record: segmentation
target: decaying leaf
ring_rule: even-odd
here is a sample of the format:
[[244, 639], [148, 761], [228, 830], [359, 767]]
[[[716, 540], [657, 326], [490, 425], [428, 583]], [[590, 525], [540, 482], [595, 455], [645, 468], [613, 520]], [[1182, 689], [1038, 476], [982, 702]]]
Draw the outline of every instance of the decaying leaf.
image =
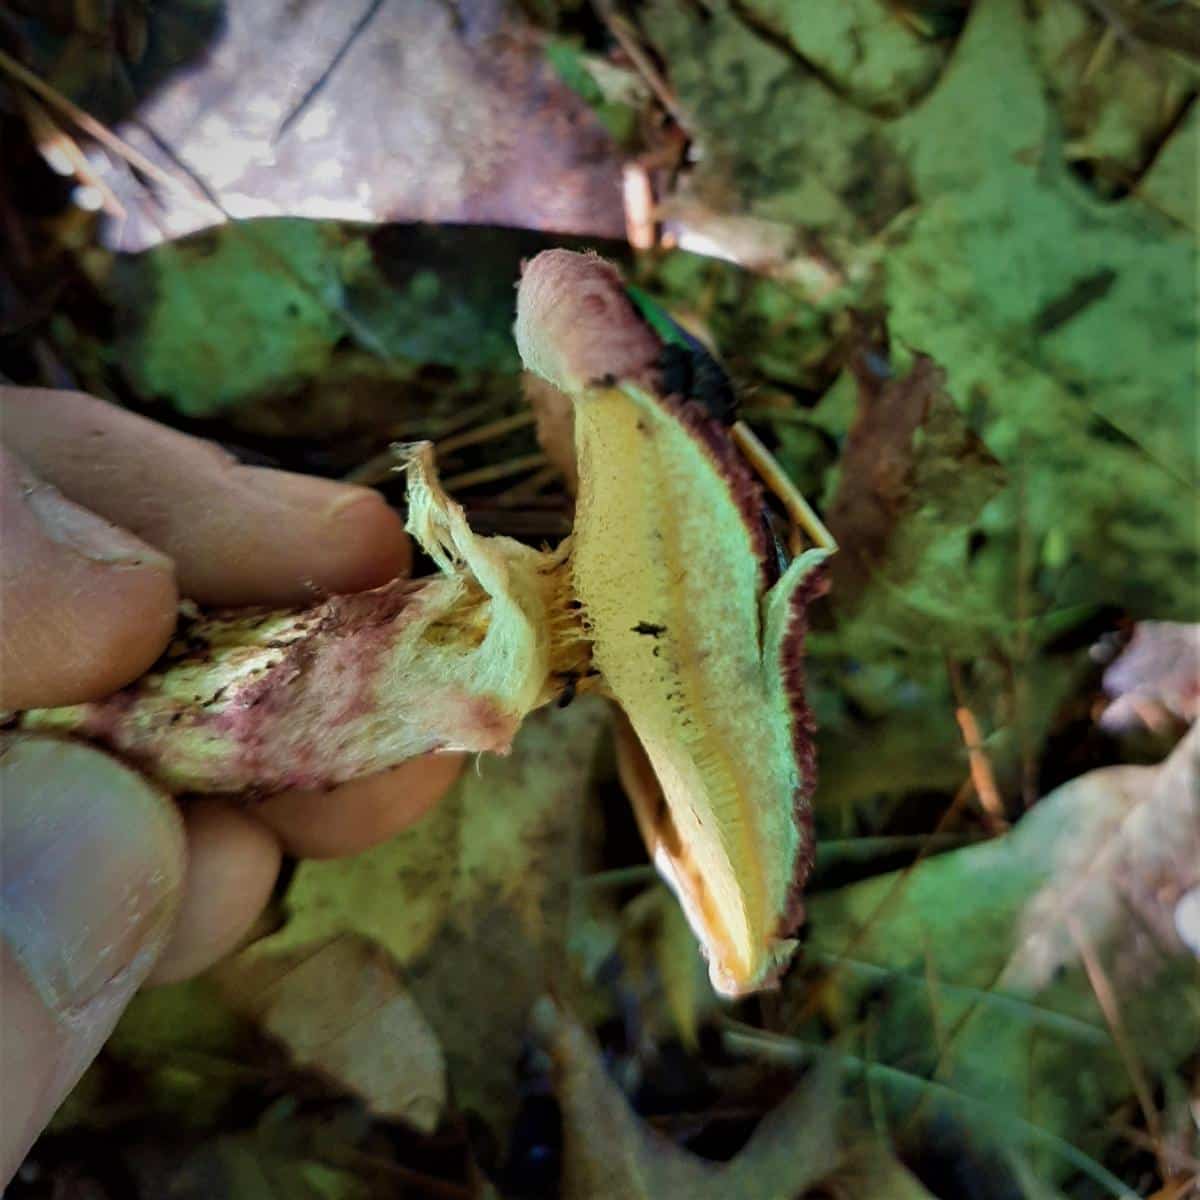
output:
[[[501, 1138], [516, 1109], [517, 1068], [532, 1003], [564, 980], [570, 887], [585, 869], [583, 836], [593, 758], [608, 718], [607, 707], [597, 697], [583, 696], [564, 709], [548, 705], [525, 721], [508, 757], [486, 756], [467, 769], [449, 795], [416, 825], [383, 844], [350, 859], [301, 862], [287, 896], [289, 919], [280, 931], [243, 952], [229, 966], [239, 972], [258, 970], [256, 962], [293, 961], [337, 937], [366, 938], [386, 951], [440, 1043], [457, 1108], [482, 1116]], [[370, 1045], [358, 1047], [369, 1058]]]
[[88, 258], [88, 275], [113, 312], [116, 343], [96, 342], [86, 327], [74, 327], [73, 353], [82, 386], [106, 396], [115, 381], [148, 408], [171, 410], [186, 418], [219, 419], [238, 431], [296, 442], [333, 439], [450, 418], [482, 393], [500, 405], [516, 401], [520, 361], [511, 336], [513, 284], [521, 262], [551, 245], [595, 248], [620, 256], [617, 244], [542, 235], [529, 230], [393, 224], [365, 227], [344, 222], [262, 217], [234, 222], [141, 252]]
[[[137, 100], [136, 118], [117, 126], [121, 135], [176, 179], [184, 162], [205, 184], [216, 205], [185, 186], [152, 194], [120, 163], [107, 164], [106, 174], [131, 216], [105, 231], [109, 243], [136, 249], [225, 219], [271, 215], [506, 225], [613, 236], [621, 234], [620, 167], [616, 147], [583, 101], [555, 78], [536, 31], [518, 7], [489, 3], [461, 11], [415, 2], [329, 7], [278, 0], [193, 0], [185, 14], [174, 0], [168, 5], [116, 4], [116, 12], [140, 9], [151, 14], [151, 54], [177, 68], [184, 56], [167, 37], [209, 35], [191, 68], [170, 73], [117, 72], [120, 116]], [[110, 39], [111, 16], [99, 16], [86, 44], [90, 61]], [[377, 120], [380, 96], [388, 97], [386, 122]]]
[[217, 983], [233, 1010], [257, 1021], [263, 1031], [283, 1041], [297, 1065], [318, 1069], [360, 1096], [376, 1116], [402, 1119], [426, 1133], [437, 1127], [446, 1098], [445, 1066], [438, 1040], [386, 952], [362, 937], [342, 935], [301, 952], [237, 956], [217, 969]]
[[446, 749], [505, 752], [525, 714], [552, 694], [550, 675], [577, 670], [587, 651], [567, 618], [566, 588], [565, 551], [540, 552], [506, 538], [479, 538], [470, 531], [461, 509], [440, 489], [428, 445], [414, 449], [409, 458], [409, 530], [442, 571], [430, 580], [399, 580], [371, 592], [334, 598], [311, 609], [201, 617], [186, 623], [156, 670], [104, 702], [25, 714], [26, 727], [80, 734], [121, 754], [170, 788], [189, 791], [266, 793], [289, 787], [316, 787], [385, 768], [422, 753]]
[[1200, 717], [1200, 625], [1174, 622], [1146, 621], [1138, 624], [1130, 644], [1105, 672], [1103, 684], [1112, 701], [1100, 716], [1101, 726], [1116, 731], [1140, 726], [1169, 729], [1174, 721], [1189, 724]]
[[[1160, 202], [1195, 213], [1195, 145], [1181, 127], [1189, 168], [1152, 204], [1135, 192], [1119, 203], [1104, 204], [1079, 183], [1061, 154], [1062, 133], [1037, 64], [1028, 7], [1012, 0], [973, 5], [952, 61], [926, 101], [889, 126], [888, 137], [906, 158], [920, 202], [887, 256], [886, 294], [894, 340], [934, 350], [951, 394], [972, 413], [974, 425], [1015, 483], [985, 510], [979, 526], [989, 540], [977, 566], [998, 556], [1011, 597], [1023, 543], [1045, 607], [1106, 602], [1124, 607], [1137, 617], [1188, 620], [1194, 616], [1196, 556], [1192, 508], [1180, 499], [1196, 486], [1200, 441], [1178, 431], [1195, 429], [1194, 350], [1197, 334], [1194, 294], [1194, 235], [1154, 211]], [[980, 79], [1004, 79], [1003, 89], [980, 88]]]
[[850, 613], [860, 610], [875, 584], [883, 590], [903, 588], [928, 569], [927, 556], [933, 541], [955, 535], [960, 549], [960, 565], [965, 559], [967, 527], [1003, 482], [999, 464], [968, 427], [944, 389], [944, 376], [929, 357], [918, 354], [907, 373], [896, 376], [884, 350], [863, 347], [851, 362], [858, 389], [858, 412], [840, 463], [840, 485], [827, 516], [842, 551], [831, 567], [839, 610]]
[[799, 916], [798, 894], [812, 862], [809, 798], [814, 782], [811, 722], [800, 685], [805, 608], [820, 580], [817, 569], [830, 553], [828, 546], [810, 549], [781, 570], [770, 537], [764, 497], [731, 432], [697, 398], [670, 392], [664, 344], [633, 307], [614, 268], [599, 259], [549, 250], [527, 265], [518, 296], [517, 339], [526, 366], [573, 399], [579, 482], [571, 565], [573, 589], [592, 648], [593, 661], [627, 716], [662, 791], [635, 799], [639, 822], [658, 869], [673, 886], [705, 948], [715, 989], [732, 995], [762, 987], [789, 960]]
[[[1188, 620], [1194, 617], [1196, 562], [1192, 508], [1178, 499], [1197, 479], [1194, 394], [1196, 151], [1200, 107], [1177, 108], [1177, 68], [1190, 78], [1194, 66], [1177, 53], [1196, 24], [1190, 5], [1020, 3], [873, 5], [895, 22], [904, 14], [958, 18], [946, 64], [927, 94], [900, 116], [882, 120], [841, 96], [775, 37], [784, 21], [755, 21], [783, 4], [708, 2], [703, 22], [674, 2], [639, 5], [639, 29], [668, 67], [668, 79], [700, 155], [663, 207], [698, 200], [724, 218], [750, 217], [779, 223], [781, 244], [791, 232], [799, 266], [818, 248], [844, 275], [867, 275], [863, 296], [836, 299], [863, 308], [884, 299], [893, 341], [930, 352], [945, 371], [947, 390], [1007, 472], [1008, 486], [978, 518], [986, 544], [968, 574], [994, 583], [989, 615], [1006, 614], [1023, 569], [1031, 575], [1033, 613], [1103, 602], [1124, 607], [1139, 618]], [[1053, 76], [1048, 82], [1039, 57], [1041, 15], [1049, 24], [1087, 27], [1082, 63], [1069, 30], [1062, 41], [1101, 106], [1094, 114], [1107, 124], [1114, 108], [1126, 150], [1093, 146], [1083, 156], [1096, 165], [1111, 155], [1141, 164], [1166, 129], [1171, 134], [1123, 199], [1101, 202], [1071, 167]], [[837, 5], [833, 16], [792, 5], [785, 19], [825, 28], [868, 6]], [[783, 337], [773, 356], [794, 368], [799, 348]], [[1173, 66], [1156, 70], [1162, 44], [1175, 51]], [[1133, 76], [1146, 85], [1135, 98], [1125, 93]], [[1136, 29], [1158, 27], [1153, 44]]]
[[[861, 24], [869, 9], [878, 8], [884, 40], [894, 19], [880, 4], [832, 5], [821, 12], [810, 5], [797, 11], [774, 0], [757, 0], [753, 5], [723, 0], [707, 4], [705, 21], [671, 0], [659, 0], [639, 7], [639, 27], [670, 70], [670, 83], [699, 153], [680, 184], [688, 198], [720, 213], [743, 212], [761, 219], [790, 222], [818, 232], [825, 255], [841, 265], [861, 258], [861, 246], [913, 201], [905, 164], [881, 136], [877, 119], [842, 98], [841, 89], [805, 63], [796, 50], [816, 50], [824, 69], [838, 74], [869, 103], [899, 99], [937, 70], [938, 52], [928, 55], [901, 29], [893, 45], [907, 41], [915, 52], [908, 63], [892, 65], [875, 52], [881, 40], [870, 38], [870, 76], [850, 67], [836, 27]], [[781, 45], [776, 32], [789, 26], [785, 33], [792, 45]], [[792, 39], [796, 26], [812, 29]], [[744, 19], [751, 7], [760, 19]]]
[[1174, 5], [1151, 8], [1125, 3], [1109, 9], [1041, 0], [1032, 6], [1032, 34], [1050, 94], [1062, 123], [1065, 157], [1085, 166], [1093, 186], [1109, 197], [1123, 193], [1137, 180], [1165, 135], [1169, 134], [1194, 95], [1195, 73], [1184, 52], [1189, 43], [1194, 51], [1200, 38], [1194, 16]]
[[548, 1000], [540, 1002], [535, 1019], [553, 1061], [564, 1121], [565, 1147], [563, 1194], [565, 1200], [769, 1200], [792, 1200], [811, 1184], [825, 1177], [838, 1162], [836, 1075], [819, 1070], [804, 1080], [782, 1104], [765, 1118], [738, 1156], [728, 1163], [710, 1163], [678, 1147], [640, 1122], [609, 1075], [587, 1034]]
[[813, 72], [832, 90], [859, 106], [880, 113], [896, 113], [918, 100], [936, 78], [946, 56], [946, 45], [924, 36], [895, 9], [880, 0], [850, 0], [841, 4], [798, 6], [783, 0], [742, 0], [734, 9], [750, 28], [761, 30], [795, 52], [797, 67]]
[[[824, 995], [837, 1012], [864, 1015], [871, 1058], [881, 1063], [877, 1083], [901, 1103], [895, 1114], [954, 1112], [957, 1098], [975, 1125], [990, 1114], [995, 1125], [1036, 1152], [1048, 1178], [1079, 1162], [1064, 1156], [1065, 1140], [1083, 1138], [1109, 1106], [1169, 1075], [1180, 1061], [1200, 1048], [1200, 965], [1178, 930], [1176, 910], [1200, 881], [1200, 733], [1198, 726], [1160, 767], [1112, 767], [1085, 774], [1042, 800], [1005, 837], [927, 860], [912, 868], [811, 898], [809, 955], [829, 971]], [[891, 1093], [901, 1074], [912, 1087]]]

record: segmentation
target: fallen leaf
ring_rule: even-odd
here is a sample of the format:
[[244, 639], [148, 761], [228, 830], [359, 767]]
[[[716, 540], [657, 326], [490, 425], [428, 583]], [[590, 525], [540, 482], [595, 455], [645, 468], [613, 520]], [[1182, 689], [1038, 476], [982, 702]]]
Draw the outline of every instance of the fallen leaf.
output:
[[[751, 217], [784, 225], [775, 242], [786, 247], [791, 229], [798, 263], [817, 250], [850, 285], [826, 291], [826, 307], [886, 305], [893, 342], [922, 349], [945, 370], [947, 389], [1006, 472], [1010, 484], [985, 507], [975, 527], [980, 545], [968, 572], [931, 556], [930, 567], [990, 594], [986, 615], [969, 607], [962, 627], [1001, 615], [1024, 588], [1030, 615], [1112, 603], [1145, 618], [1190, 619], [1197, 566], [1190, 506], [1178, 502], [1200, 479], [1196, 439], [1175, 436], [1194, 425], [1193, 350], [1197, 337], [1193, 274], [1195, 105], [1186, 113], [1133, 192], [1112, 204], [1096, 196], [1076, 175], [1063, 148], [1055, 100], [1038, 59], [1036, 17], [1014, 0], [973, 5], [931, 89], [907, 111], [886, 121], [848, 102], [767, 30], [746, 19], [743, 2], [708, 4], [706, 21], [695, 21], [670, 2], [643, 6], [639, 28], [665, 61], [675, 100], [701, 153], [664, 205], [695, 202], [722, 218]], [[1146, 7], [1122, 6], [1123, 19], [1151, 21]], [[1077, 5], [1042, 5], [1048, 16]], [[952, 626], [954, 604], [938, 624]], [[825, 356], [837, 340], [826, 331]]]
[[[381, 429], [385, 438], [398, 424], [447, 421], [485, 385], [498, 405], [518, 403], [519, 359], [512, 338], [513, 283], [522, 262], [550, 244], [583, 245], [572, 239], [510, 229], [391, 224], [370, 228], [332, 221], [266, 218], [237, 221], [139, 253], [99, 258], [91, 272], [104, 299], [113, 306], [117, 342], [94, 347], [83, 331], [74, 332], [73, 354], [89, 386], [104, 395], [112, 369], [142, 402], [191, 418], [220, 418], [237, 430], [285, 438], [328, 438]], [[616, 244], [598, 243], [618, 255]]]
[[566, 946], [570, 886], [582, 869], [584, 815], [592, 759], [608, 716], [604, 703], [584, 696], [565, 709], [547, 708], [533, 715], [518, 734], [510, 757], [481, 757], [437, 808], [414, 827], [385, 844], [352, 859], [301, 863], [288, 894], [289, 920], [282, 930], [247, 952], [252, 956], [285, 957], [347, 931], [362, 935], [383, 946], [396, 961], [405, 984], [440, 1041], [457, 1106], [481, 1114], [501, 1139], [516, 1109], [517, 1067], [531, 1003], [567, 971]]
[[[862, 620], [878, 626], [929, 622], [919, 593], [897, 600], [916, 584], [935, 593], [949, 571], [966, 573], [967, 532], [984, 505], [1003, 485], [1003, 471], [980, 439], [970, 431], [944, 386], [944, 375], [927, 355], [917, 355], [906, 373], [896, 376], [885, 352], [864, 346], [851, 362], [858, 387], [858, 412], [839, 462], [840, 485], [826, 515], [841, 552], [831, 565], [836, 608], [847, 616], [867, 611]], [[933, 545], [957, 542], [957, 555], [937, 554], [942, 573], [933, 578]]]
[[1183, 52], [1188, 24], [1185, 14], [1171, 14], [1161, 23], [1171, 40], [1158, 46], [1139, 36], [1140, 6], [1122, 3], [1100, 8], [1042, 0], [1033, 6], [1032, 34], [1038, 58], [1062, 125], [1066, 158], [1086, 171], [1093, 186], [1109, 197], [1121, 197], [1139, 177], [1194, 95], [1195, 73]]
[[[843, 265], [860, 260], [855, 245], [884, 227], [912, 201], [905, 166], [880, 132], [877, 119], [844, 100], [819, 72], [808, 67], [789, 45], [742, 17], [743, 4], [710, 3], [704, 22], [669, 0], [658, 0], [639, 9], [640, 29], [669, 68], [669, 84], [697, 149], [694, 168], [680, 181], [678, 193], [720, 213], [747, 213], [760, 219], [786, 221], [820, 233], [824, 244]], [[817, 27], [827, 53], [844, 59], [848, 49], [837, 39], [836, 26], [847, 19], [837, 5]], [[784, 5], [761, 4], [790, 26], [814, 23], [789, 17]], [[866, 6], [849, 18], [851, 24]]]
[[1105, 672], [1102, 685], [1112, 701], [1099, 718], [1102, 727], [1116, 731], [1142, 726], [1169, 726], [1172, 720], [1190, 724], [1200, 715], [1200, 625], [1166, 622], [1145, 621], [1139, 623], [1129, 644]]
[[[1190, 505], [1179, 501], [1200, 479], [1200, 441], [1177, 434], [1194, 423], [1193, 352], [1197, 334], [1191, 237], [1134, 196], [1106, 205], [1080, 185], [1059, 150], [1055, 117], [1037, 66], [1029, 20], [1018, 0], [975, 5], [947, 69], [924, 103], [889, 126], [888, 138], [907, 164], [919, 200], [910, 222], [889, 249], [885, 292], [893, 338], [930, 351], [945, 370], [949, 391], [974, 414], [972, 422], [1014, 482], [984, 513], [979, 528], [986, 540], [975, 569], [1006, 580], [1012, 595], [1024, 543], [1043, 606], [1112, 603], [1143, 617], [1188, 619], [1193, 614], [1196, 547]], [[982, 79], [1004, 79], [1004, 88], [980, 88]]]
[[1171, 1074], [1180, 1062], [1200, 1048], [1200, 967], [1175, 926], [1175, 907], [1200, 881], [1200, 733], [1198, 726], [1159, 767], [1110, 767], [1082, 776], [1043, 799], [1005, 837], [926, 860], [911, 868], [811, 898], [808, 955], [828, 972], [821, 993], [838, 1012], [870, 1032], [869, 1057], [882, 1065], [871, 1079], [897, 1102], [894, 1119], [959, 1109], [1035, 1152], [1048, 1179], [1089, 1162], [1070, 1143], [1098, 1152], [1105, 1138], [1100, 1123], [1109, 1106]]
[[1197, 192], [1196, 175], [1194, 169], [1196, 146], [1200, 140], [1200, 106], [1192, 104], [1171, 136], [1160, 148], [1154, 160], [1141, 180], [1137, 189], [1138, 197], [1153, 209], [1174, 221], [1183, 229], [1195, 234], [1197, 230], [1196, 202]]
[[[618, 148], [587, 104], [556, 77], [534, 28], [508, 5], [489, 2], [459, 12], [444, 6], [362, 0], [351, 8], [288, 4], [285, 0], [227, 0], [202, 57], [153, 87], [125, 97], [124, 112], [137, 105], [131, 119], [117, 125], [118, 134], [182, 184], [178, 189], [149, 191], [129, 172], [112, 163], [107, 176], [130, 216], [105, 234], [114, 248], [139, 249], [232, 217], [297, 216], [379, 222], [397, 220], [505, 225], [614, 237], [623, 233]], [[184, 171], [200, 179], [217, 204], [209, 203]]]
[[388, 955], [366, 939], [343, 934], [321, 944], [286, 953], [248, 951], [217, 967], [215, 978], [230, 1007], [258, 1023], [264, 1032], [283, 1041], [296, 1065], [317, 1070], [362, 1098], [375, 1116], [403, 1120], [427, 1134], [437, 1128], [446, 1100], [445, 1064], [437, 1038]]
[[749, 1142], [730, 1163], [710, 1163], [668, 1141], [641, 1122], [607, 1072], [589, 1035], [549, 1001], [543, 999], [537, 1008], [536, 1025], [553, 1061], [564, 1124], [563, 1200], [778, 1200], [791, 1200], [833, 1170], [839, 1158], [836, 1135], [836, 1075], [820, 1070], [799, 1083], [789, 1097], [762, 1121]]
[[894, 114], [919, 100], [936, 79], [947, 54], [947, 43], [925, 37], [902, 18], [898, 10], [876, 0], [852, 0], [839, 4], [799, 8], [785, 0], [742, 0], [735, 8], [741, 19], [795, 54], [797, 67], [813, 73], [832, 90], [857, 106], [882, 114]]

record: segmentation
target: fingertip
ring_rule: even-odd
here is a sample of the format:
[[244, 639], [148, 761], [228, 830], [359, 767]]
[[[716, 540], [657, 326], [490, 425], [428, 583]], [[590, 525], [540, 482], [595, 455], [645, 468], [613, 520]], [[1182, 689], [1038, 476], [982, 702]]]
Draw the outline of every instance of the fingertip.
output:
[[467, 756], [455, 753], [439, 753], [416, 758], [394, 768], [338, 786], [329, 791], [291, 790], [266, 799], [255, 808], [255, 816], [276, 832], [288, 852], [297, 857], [321, 859], [357, 854], [392, 837], [422, 819], [454, 785], [463, 769]]
[[360, 486], [268, 468], [235, 467], [230, 480], [239, 508], [225, 515], [226, 543], [231, 549], [219, 562], [210, 555], [203, 579], [198, 575], [200, 556], [189, 551], [184, 557], [194, 566], [191, 594], [209, 603], [231, 605], [266, 603], [286, 605], [312, 602], [313, 597], [357, 592], [382, 585], [411, 570], [411, 546], [402, 520], [379, 493]]
[[205, 606], [294, 605], [312, 602], [314, 596], [356, 591], [384, 584], [409, 570], [412, 556], [401, 518], [375, 491], [355, 485], [276, 469], [244, 465], [217, 446], [82, 394], [0, 388], [6, 442], [42, 477], [75, 501], [163, 551], [174, 562], [181, 593]]
[[203, 971], [236, 948], [250, 930], [269, 899], [278, 875], [282, 855], [278, 839], [266, 826], [223, 801], [204, 799], [189, 804], [184, 814], [188, 859], [178, 914], [172, 934], [146, 981], [152, 985], [187, 979]]
[[411, 543], [400, 516], [377, 492], [351, 485], [337, 485], [347, 489], [347, 494], [335, 503], [319, 535], [322, 550], [313, 560], [313, 581], [319, 590], [332, 594], [360, 591], [379, 586], [410, 573], [412, 564]]

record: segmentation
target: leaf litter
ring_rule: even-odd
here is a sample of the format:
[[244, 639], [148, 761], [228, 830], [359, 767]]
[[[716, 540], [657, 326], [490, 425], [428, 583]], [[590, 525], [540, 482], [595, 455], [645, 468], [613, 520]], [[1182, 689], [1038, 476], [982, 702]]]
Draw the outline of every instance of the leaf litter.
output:
[[[680, 117], [690, 156], [648, 166], [667, 250], [626, 260], [631, 276], [710, 342], [728, 366], [756, 426], [839, 531], [842, 579], [819, 614], [806, 665], [821, 727], [818, 831], [826, 845], [862, 845], [817, 876], [802, 961], [780, 994], [735, 1009], [759, 1034], [733, 1057], [712, 1047], [721, 1021], [677, 912], [628, 848], [601, 707], [583, 698], [532, 720], [507, 760], [485, 757], [438, 812], [396, 842], [346, 864], [300, 864], [283, 899], [283, 926], [227, 964], [232, 976], [353, 952], [429, 1064], [446, 1063], [440, 1137], [466, 1112], [489, 1128], [407, 1187], [484, 1195], [479, 1163], [506, 1194], [527, 1194], [530, 1178], [566, 1195], [719, 1193], [723, 1169], [771, 1194], [984, 1196], [1001, 1176], [1028, 1194], [1179, 1193], [1196, 1144], [1186, 1096], [1199, 1045], [1195, 945], [1185, 937], [1196, 885], [1194, 732], [1159, 768], [1097, 765], [1158, 760], [1190, 720], [1188, 666], [1102, 668], [1132, 633], [1136, 650], [1195, 614], [1194, 261], [1196, 104], [1186, 5], [834, 5], [799, 23], [787, 6], [743, 2], [645, 6], [626, 26], [660, 66], [659, 89], [628, 84], [639, 67], [569, 10], [539, 14], [559, 40], [545, 70], [571, 82], [570, 46], [596, 86], [570, 84], [625, 146], [674, 144], [661, 127]], [[118, 311], [119, 350], [85, 304], [24, 329], [32, 349], [12, 375], [38, 371], [203, 428], [275, 461], [329, 472], [350, 469], [407, 428], [452, 428], [459, 412], [502, 418], [522, 410], [509, 324], [516, 261], [553, 242], [517, 232], [238, 221], [215, 235], [129, 258], [91, 249], [81, 278], [94, 306]], [[84, 1130], [106, 1109], [146, 1195], [172, 1177], [119, 1114], [174, 1113], [192, 1133], [190, 1172], [225, 1195], [386, 1195], [401, 1185], [372, 1171], [399, 1151], [361, 1111], [405, 1117], [363, 1074], [380, 1057], [370, 1036], [338, 1063], [339, 1037], [365, 1031], [329, 979], [315, 981], [272, 1035], [212, 979], [144, 994], [59, 1123]], [[811, 1116], [813, 1074], [800, 1076], [780, 1156], [726, 1144], [719, 1097], [753, 1097], [741, 1139], [817, 1047], [841, 1059], [842, 1130]], [[1013, 831], [957, 850], [982, 833], [955, 711], [971, 712]], [[1106, 691], [1151, 702], [1168, 717], [1154, 744], [1096, 721]], [[535, 450], [529, 428], [460, 451], [459, 474]], [[81, 102], [97, 98], [88, 55], [68, 36], [54, 81]], [[531, 1049], [529, 1013], [547, 989], [561, 1006], [558, 1060]], [[886, 309], [885, 372], [864, 375], [863, 317]], [[181, 371], [209, 320], [218, 369]], [[658, 1090], [689, 1132], [650, 1136]], [[535, 196], [501, 219], [545, 229]], [[145, 1087], [125, 1111], [111, 1107], [129, 1070]], [[429, 1140], [402, 1142], [402, 1163], [429, 1162]], [[324, 1020], [336, 1053], [322, 1064], [310, 1051]], [[314, 1124], [313, 1103], [350, 1106]], [[491, 489], [466, 487], [469, 516]], [[677, 1043], [701, 1074], [678, 1073]]]

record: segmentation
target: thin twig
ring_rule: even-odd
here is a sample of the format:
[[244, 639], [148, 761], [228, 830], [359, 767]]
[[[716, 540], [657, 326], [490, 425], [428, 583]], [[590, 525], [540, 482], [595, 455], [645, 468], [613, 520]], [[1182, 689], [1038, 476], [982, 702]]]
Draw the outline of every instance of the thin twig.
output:
[[444, 439], [451, 434], [480, 420], [500, 406], [502, 402], [497, 396], [489, 396], [471, 405], [465, 406], [444, 419], [438, 426], [434, 435], [435, 439]]
[[1008, 824], [989, 760], [983, 748], [980, 732], [973, 714], [969, 708], [964, 706], [956, 709], [955, 717], [963, 736], [964, 744], [968, 754], [972, 782], [985, 814], [985, 822], [993, 834], [1001, 834], [1007, 830]]
[[767, 487], [783, 505], [794, 526], [806, 534], [815, 547], [832, 551], [837, 549], [836, 541], [806, 499], [795, 486], [774, 457], [744, 420], [739, 420], [733, 426], [731, 432], [735, 443]]
[[488, 398], [480, 403], [464, 408], [445, 421], [434, 423], [426, 421], [419, 425], [395, 426], [389, 431], [394, 441], [342, 477], [344, 481], [367, 486], [375, 486], [386, 481], [394, 474], [399, 463], [395, 447], [397, 441], [434, 440], [437, 452], [442, 455], [459, 448], [489, 440], [502, 434], [534, 423], [535, 417], [530, 411], [469, 428], [476, 419], [496, 406], [496, 398]]
[[391, 443], [384, 449], [342, 476], [342, 481], [363, 486], [376, 486], [386, 481], [396, 474], [403, 465], [403, 459], [398, 450], [397, 443]]
[[1123, 44], [1130, 55], [1152, 78], [1157, 76], [1155, 63], [1131, 28], [1124, 15], [1116, 10], [1114, 6], [1106, 0], [1082, 0], [1084, 7], [1089, 8], [1103, 21], [1115, 39]]
[[635, 160], [624, 164], [622, 176], [622, 189], [627, 240], [635, 250], [647, 251], [653, 249], [658, 239], [655, 199], [649, 171], [643, 163]]
[[1117, 36], [1112, 27], [1107, 27], [1101, 35], [1080, 77], [1082, 83], [1089, 83], [1106, 63], [1117, 43]]
[[518, 506], [531, 500], [546, 488], [561, 478], [561, 473], [555, 465], [549, 463], [526, 479], [492, 497], [492, 502], [498, 507], [509, 508]]
[[1020, 750], [1023, 806], [1027, 811], [1037, 800], [1035, 751], [1031, 735], [1028, 670], [1033, 656], [1031, 638], [1031, 615], [1033, 591], [1033, 559], [1029, 522], [1026, 464], [1029, 456], [1025, 452], [1025, 437], [1023, 431], [1019, 436], [1019, 452], [1016, 469], [1017, 534], [1015, 663], [1011, 664], [1014, 710]]
[[477, 426], [435, 442], [435, 450], [439, 457], [444, 456], [456, 450], [486, 442], [534, 424], [537, 419], [532, 411], [525, 411]]
[[1146, 1075], [1130, 1041], [1122, 1019], [1115, 991], [1082, 926], [1074, 913], [1063, 913], [1066, 925], [1076, 946], [1095, 997], [1112, 1035], [1114, 1043], [1128, 1073], [1148, 1130], [1155, 1141], [1159, 1170], [1163, 1177], [1167, 1176], [1166, 1164], [1158, 1147], [1161, 1137], [1161, 1125]]
[[1182, 1150], [1168, 1144], [1161, 1145], [1150, 1135], [1140, 1129], [1123, 1124], [1112, 1126], [1117, 1134], [1131, 1144], [1152, 1152], [1160, 1152], [1173, 1169], [1186, 1171], [1195, 1175], [1200, 1183], [1200, 1159]]
[[967, 753], [972, 783], [984, 813], [989, 832], [999, 835], [1009, 828], [1004, 808], [995, 780], [991, 765], [983, 746], [980, 731], [973, 713], [966, 703], [958, 667], [954, 660], [948, 660], [948, 668], [952, 687], [956, 702], [955, 718], [959, 726]]
[[64, 130], [58, 126], [50, 115], [34, 96], [27, 93], [19, 93], [18, 98], [38, 150], [57, 174], [61, 166], [52, 160], [55, 151], [66, 161], [61, 164], [82, 184], [93, 188], [100, 194], [103, 209], [116, 219], [124, 219], [128, 214], [107, 183], [99, 176], [76, 141]]
[[89, 114], [80, 108], [5, 52], [0, 49], [0, 69], [15, 79], [66, 116], [90, 136], [148, 177], [197, 204], [202, 202], [188, 188]]
[[546, 465], [547, 457], [541, 452], [520, 456], [444, 479], [443, 485], [447, 492], [471, 487], [509, 477]]
[[624, 17], [616, 12], [610, 0], [594, 0], [595, 11], [659, 101], [679, 126], [685, 130], [688, 126], [674, 93], [638, 41], [634, 31]]

